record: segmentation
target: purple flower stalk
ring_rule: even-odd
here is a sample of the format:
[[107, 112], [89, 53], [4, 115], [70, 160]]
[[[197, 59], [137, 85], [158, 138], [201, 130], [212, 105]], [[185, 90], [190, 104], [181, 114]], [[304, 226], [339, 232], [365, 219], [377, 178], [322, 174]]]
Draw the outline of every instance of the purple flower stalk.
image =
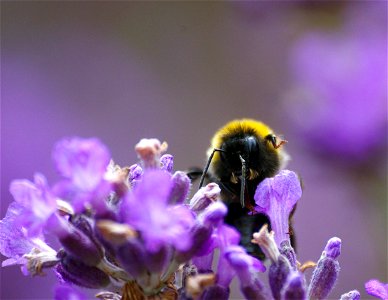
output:
[[281, 242], [285, 240], [289, 240], [289, 216], [296, 203], [300, 198], [302, 194], [302, 191], [299, 178], [294, 172], [287, 170], [281, 170], [276, 176], [266, 179], [259, 184], [256, 190], [254, 197], [257, 206], [255, 208], [257, 212], [266, 214], [270, 218], [272, 230], [275, 232], [275, 240], [278, 247], [280, 247]]
[[290, 273], [292, 268], [288, 259], [284, 255], [280, 254], [279, 250], [275, 242], [274, 237], [274, 231], [268, 232], [268, 226], [265, 224], [258, 233], [254, 233], [252, 242], [257, 243], [265, 254], [267, 258], [271, 259], [271, 264], [269, 270], [269, 283], [271, 288], [272, 294], [275, 299], [280, 299], [280, 294], [283, 287]]
[[329, 294], [334, 286], [338, 276], [340, 269], [337, 259], [340, 254], [341, 250], [341, 241], [338, 237], [334, 237], [329, 240], [320, 258], [314, 271], [310, 282], [308, 296], [309, 294], [309, 299], [325, 299]]
[[388, 299], [388, 283], [383, 283], [376, 279], [372, 279], [365, 283], [365, 288], [366, 292], [370, 295], [381, 299], [386, 300]]

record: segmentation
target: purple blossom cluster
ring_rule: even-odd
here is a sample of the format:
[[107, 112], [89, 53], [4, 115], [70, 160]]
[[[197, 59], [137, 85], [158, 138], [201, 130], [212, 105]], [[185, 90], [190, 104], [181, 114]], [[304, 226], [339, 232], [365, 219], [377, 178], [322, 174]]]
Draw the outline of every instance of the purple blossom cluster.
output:
[[[57, 275], [60, 283], [55, 292], [54, 299], [87, 299], [75, 286], [100, 290], [95, 296], [100, 299], [228, 299], [230, 295], [230, 283], [235, 276], [239, 279], [241, 292], [246, 299], [323, 299], [327, 298], [337, 279], [340, 268], [338, 260], [341, 250], [341, 239], [334, 237], [329, 240], [317, 263], [308, 262], [302, 265], [298, 262], [290, 242], [289, 215], [302, 194], [299, 179], [293, 171], [285, 170], [259, 184], [255, 193], [256, 213], [266, 214], [270, 219], [272, 231], [265, 225], [252, 238], [252, 243], [258, 244], [266, 255], [267, 260], [263, 262], [251, 256], [239, 245], [240, 237], [239, 231], [223, 223], [227, 208], [220, 199], [220, 187], [213, 182], [200, 189], [189, 200], [190, 180], [184, 172], [173, 172], [173, 156], [164, 153], [168, 145], [155, 139], [142, 139], [135, 148], [141, 162], [128, 167], [120, 167], [111, 160], [108, 149], [97, 139], [70, 138], [60, 141], [54, 148], [53, 156], [55, 164], [62, 178], [51, 186], [42, 174], [35, 174], [33, 182], [28, 180], [14, 180], [9, 187], [15, 201], [11, 203], [5, 216], [0, 222], [0, 252], [7, 257], [1, 266], [20, 265], [24, 275], [41, 275], [46, 269], [52, 269]], [[365, 286], [367, 293], [383, 299], [388, 299], [388, 285], [372, 279]], [[47, 234], [54, 235], [61, 244], [61, 249], [53, 249], [44, 241]], [[360, 299], [360, 293], [355, 290], [343, 295], [340, 299]], [[308, 267], [315, 268], [308, 284], [303, 272]], [[263, 272], [268, 272], [268, 286], [263, 283]]]

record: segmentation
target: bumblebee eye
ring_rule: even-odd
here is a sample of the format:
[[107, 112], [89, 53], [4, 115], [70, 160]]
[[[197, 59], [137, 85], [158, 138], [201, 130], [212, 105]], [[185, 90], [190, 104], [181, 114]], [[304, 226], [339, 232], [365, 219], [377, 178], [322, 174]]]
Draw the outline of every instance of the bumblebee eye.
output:
[[265, 139], [266, 140], [271, 143], [274, 148], [277, 148], [277, 139], [275, 135], [274, 134], [270, 134], [266, 136]]
[[287, 141], [282, 139], [280, 139], [279, 143], [277, 137], [273, 134], [268, 134], [270, 135], [267, 135], [264, 139], [271, 143], [274, 148], [277, 149], [284, 144], [288, 142]]

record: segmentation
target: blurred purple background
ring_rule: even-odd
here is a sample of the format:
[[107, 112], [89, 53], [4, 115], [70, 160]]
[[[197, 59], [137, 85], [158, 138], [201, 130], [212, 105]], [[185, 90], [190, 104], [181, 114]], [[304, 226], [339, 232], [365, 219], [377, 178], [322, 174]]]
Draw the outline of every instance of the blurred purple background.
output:
[[[353, 2], [328, 2], [297, 1], [293, 2], [13, 2], [1, 2], [1, 218], [12, 200], [8, 190], [10, 180], [18, 178], [31, 178], [36, 171], [44, 173], [52, 184], [57, 178], [51, 159], [51, 151], [55, 142], [64, 136], [99, 137], [111, 150], [113, 158], [121, 165], [136, 163], [133, 147], [141, 137], [156, 137], [169, 143], [169, 152], [175, 156], [175, 170], [203, 165], [210, 138], [219, 127], [234, 118], [248, 117], [263, 120], [289, 141], [287, 148], [292, 158], [289, 168], [301, 174], [306, 187], [295, 216], [299, 261], [317, 260], [329, 237], [338, 236], [343, 242], [340, 278], [331, 296], [338, 299], [341, 294], [355, 288], [363, 292], [364, 282], [373, 277], [387, 282], [387, 192], [386, 188], [387, 148], [387, 3], [383, 1]], [[41, 278], [25, 278], [17, 267], [1, 268], [1, 299], [50, 299], [56, 279], [52, 272]]]

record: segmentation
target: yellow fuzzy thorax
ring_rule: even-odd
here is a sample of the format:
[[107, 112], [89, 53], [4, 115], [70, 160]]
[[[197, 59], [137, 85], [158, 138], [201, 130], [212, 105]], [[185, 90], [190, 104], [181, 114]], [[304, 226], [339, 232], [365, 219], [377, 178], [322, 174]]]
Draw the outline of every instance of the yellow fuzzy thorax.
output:
[[[214, 148], [220, 148], [226, 137], [230, 136], [233, 132], [249, 133], [253, 130], [255, 134], [259, 137], [263, 138], [269, 134], [273, 133], [272, 129], [262, 122], [251, 119], [238, 119], [231, 121], [217, 131], [213, 137], [211, 141], [211, 146], [208, 150], [208, 156], [212, 152]], [[220, 153], [216, 152], [212, 160], [219, 160], [219, 154]]]

